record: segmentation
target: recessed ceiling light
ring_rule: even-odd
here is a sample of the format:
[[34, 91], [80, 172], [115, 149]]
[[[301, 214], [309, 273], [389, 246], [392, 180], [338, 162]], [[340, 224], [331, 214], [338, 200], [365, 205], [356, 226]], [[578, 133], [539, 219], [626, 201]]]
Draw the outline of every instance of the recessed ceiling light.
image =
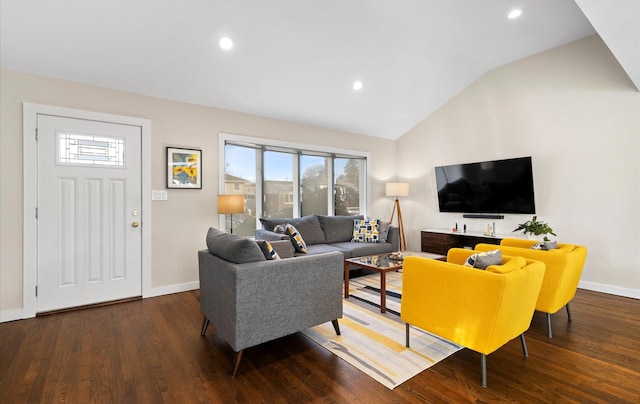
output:
[[510, 19], [514, 19], [520, 17], [522, 14], [522, 9], [514, 9], [509, 12], [508, 17]]
[[358, 80], [353, 83], [353, 89], [356, 91], [358, 91], [362, 89], [363, 87], [363, 82]]
[[219, 45], [222, 49], [227, 50], [232, 48], [233, 46], [233, 41], [228, 37], [222, 37], [219, 41]]

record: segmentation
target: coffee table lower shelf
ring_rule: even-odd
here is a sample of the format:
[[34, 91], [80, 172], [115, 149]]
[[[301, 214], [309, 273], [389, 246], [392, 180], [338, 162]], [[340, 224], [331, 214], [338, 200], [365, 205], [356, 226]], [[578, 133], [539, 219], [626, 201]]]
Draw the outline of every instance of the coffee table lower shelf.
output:
[[[386, 273], [392, 271], [397, 271], [402, 269], [403, 261], [392, 260], [388, 257], [391, 253], [380, 254], [360, 257], [350, 258], [344, 260], [344, 297], [349, 299], [349, 268], [351, 265], [362, 268], [378, 272], [380, 273], [380, 313], [386, 313]], [[434, 259], [442, 259], [443, 256], [435, 254], [404, 251], [405, 257], [410, 256], [416, 256]]]

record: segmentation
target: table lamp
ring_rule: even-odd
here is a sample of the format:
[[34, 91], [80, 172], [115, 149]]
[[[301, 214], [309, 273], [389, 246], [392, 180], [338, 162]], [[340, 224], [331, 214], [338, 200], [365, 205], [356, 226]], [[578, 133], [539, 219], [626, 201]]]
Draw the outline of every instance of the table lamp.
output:
[[233, 233], [233, 213], [244, 213], [244, 195], [219, 195], [217, 200], [218, 204], [218, 214], [230, 214], [231, 218], [230, 233]]

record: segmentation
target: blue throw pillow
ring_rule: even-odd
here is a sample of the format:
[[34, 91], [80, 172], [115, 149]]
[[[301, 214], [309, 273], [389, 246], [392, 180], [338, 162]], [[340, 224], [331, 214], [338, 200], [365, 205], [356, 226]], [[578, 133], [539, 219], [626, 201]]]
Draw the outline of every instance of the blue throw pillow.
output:
[[380, 241], [379, 234], [379, 219], [354, 219], [354, 227], [353, 231], [352, 242], [369, 243], [377, 243]]
[[308, 253], [306, 244], [304, 240], [296, 228], [288, 222], [285, 226], [285, 232], [290, 238], [293, 245], [297, 252], [304, 253]]
[[268, 241], [264, 240], [256, 240], [256, 242], [262, 251], [267, 261], [268, 260], [277, 260], [281, 259], [281, 258], [270, 243]]

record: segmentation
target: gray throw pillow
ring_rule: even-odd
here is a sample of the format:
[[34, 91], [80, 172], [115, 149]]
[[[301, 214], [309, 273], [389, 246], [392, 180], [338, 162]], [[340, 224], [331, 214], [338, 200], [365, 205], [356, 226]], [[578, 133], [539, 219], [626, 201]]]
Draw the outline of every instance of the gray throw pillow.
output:
[[502, 255], [501, 250], [497, 249], [495, 250], [473, 254], [465, 261], [464, 266], [472, 267], [484, 270], [491, 265], [500, 265], [502, 262]]
[[260, 220], [264, 229], [273, 231], [277, 225], [285, 226], [288, 223], [295, 227], [307, 245], [322, 244], [326, 243], [326, 239], [319, 222], [316, 213], [299, 218], [261, 218]]
[[379, 242], [383, 243], [387, 242], [387, 238], [390, 225], [390, 222], [380, 220], [379, 223]]
[[546, 250], [557, 249], [557, 241], [548, 241], [544, 242], [539, 242], [532, 246], [532, 249], [542, 250]]
[[260, 248], [253, 240], [227, 233], [211, 227], [208, 231], [206, 239], [206, 243], [208, 248], [211, 253], [227, 261], [238, 264], [260, 261], [265, 261], [265, 257]]
[[345, 216], [333, 216], [317, 215], [318, 219], [325, 236], [326, 242], [327, 243], [349, 242], [352, 238], [355, 219], [363, 219], [363, 215]]

